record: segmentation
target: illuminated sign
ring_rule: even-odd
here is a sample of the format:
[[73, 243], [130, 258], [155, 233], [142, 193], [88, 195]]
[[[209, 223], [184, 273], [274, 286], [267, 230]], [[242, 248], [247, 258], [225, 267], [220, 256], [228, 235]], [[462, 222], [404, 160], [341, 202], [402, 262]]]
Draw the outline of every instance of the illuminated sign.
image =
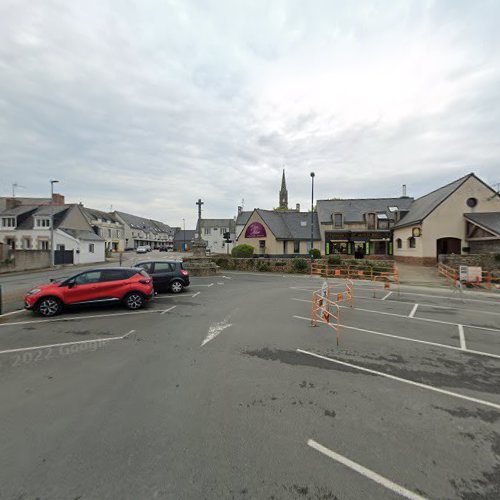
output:
[[245, 232], [245, 238], [265, 238], [267, 235], [265, 228], [261, 223], [257, 222], [252, 222], [247, 228]]

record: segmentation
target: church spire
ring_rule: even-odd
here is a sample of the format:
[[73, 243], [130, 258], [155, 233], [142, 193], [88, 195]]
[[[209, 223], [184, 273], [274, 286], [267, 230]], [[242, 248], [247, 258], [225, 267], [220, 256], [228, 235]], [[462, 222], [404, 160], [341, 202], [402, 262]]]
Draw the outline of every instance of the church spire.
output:
[[280, 192], [279, 195], [279, 208], [282, 209], [288, 209], [288, 192], [286, 186], [285, 169], [283, 169], [282, 179]]

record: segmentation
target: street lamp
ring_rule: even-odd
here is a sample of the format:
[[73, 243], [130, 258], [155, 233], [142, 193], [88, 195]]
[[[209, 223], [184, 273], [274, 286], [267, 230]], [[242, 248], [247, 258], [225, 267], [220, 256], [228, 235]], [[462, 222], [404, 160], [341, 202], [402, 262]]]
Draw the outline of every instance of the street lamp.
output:
[[51, 266], [53, 267], [55, 264], [55, 260], [54, 239], [54, 212], [53, 205], [54, 207], [53, 201], [54, 187], [53, 189], [54, 184], [60, 182], [57, 180], [50, 180], [51, 188], [51, 202], [50, 200], [51, 208], [51, 220], [50, 225], [51, 255]]
[[312, 261], [313, 240], [314, 217], [314, 180], [315, 174], [316, 173], [312, 172], [310, 174], [312, 182], [311, 201], [311, 246], [310, 250], [311, 260]]
[[183, 251], [186, 251], [186, 247], [185, 238], [186, 237], [185, 232], [185, 218], [181, 219], [183, 220]]

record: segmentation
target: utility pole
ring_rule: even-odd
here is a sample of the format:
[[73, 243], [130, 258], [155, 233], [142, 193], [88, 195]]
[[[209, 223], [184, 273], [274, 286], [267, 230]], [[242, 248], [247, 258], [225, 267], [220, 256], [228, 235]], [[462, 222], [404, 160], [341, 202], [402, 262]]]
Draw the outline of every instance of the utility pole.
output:
[[50, 203], [51, 207], [50, 232], [50, 237], [51, 245], [50, 243], [51, 259], [51, 266], [52, 268], [55, 264], [55, 260], [54, 237], [54, 212], [53, 193], [54, 195], [53, 186], [54, 184], [60, 182], [57, 180], [50, 180], [51, 188], [51, 199]]
[[183, 220], [183, 251], [186, 251], [186, 243], [185, 226], [185, 218], [181, 219]]
[[310, 174], [312, 182], [311, 201], [311, 245], [310, 250], [311, 262], [312, 260], [313, 241], [314, 235], [314, 180], [315, 174], [316, 173], [312, 172]]

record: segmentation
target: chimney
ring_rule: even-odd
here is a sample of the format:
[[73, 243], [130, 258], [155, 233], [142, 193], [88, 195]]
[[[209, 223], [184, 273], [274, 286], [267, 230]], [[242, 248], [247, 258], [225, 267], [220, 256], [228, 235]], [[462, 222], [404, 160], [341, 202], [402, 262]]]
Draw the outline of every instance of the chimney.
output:
[[242, 206], [239, 206], [237, 207], [238, 213], [239, 216], [241, 214], [243, 210], [242, 211]]
[[53, 193], [52, 200], [53, 204], [56, 205], [64, 205], [65, 203], [65, 196], [57, 193]]
[[300, 203], [297, 203], [296, 206], [296, 211], [299, 212], [300, 212]]
[[402, 197], [407, 197], [407, 195], [406, 184], [403, 184], [402, 187]]

